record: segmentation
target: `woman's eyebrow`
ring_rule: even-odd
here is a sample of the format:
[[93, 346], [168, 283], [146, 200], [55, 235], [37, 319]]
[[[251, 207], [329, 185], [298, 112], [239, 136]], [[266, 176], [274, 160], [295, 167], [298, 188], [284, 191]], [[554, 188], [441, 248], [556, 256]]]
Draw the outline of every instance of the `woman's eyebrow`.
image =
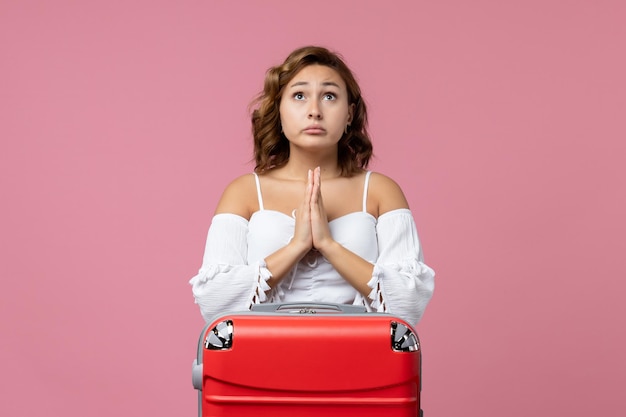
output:
[[[309, 82], [307, 81], [299, 81], [290, 85], [290, 88], [301, 86], [309, 85]], [[327, 82], [322, 82], [322, 86], [333, 86], [339, 88], [341, 87], [335, 82], [331, 81], [325, 81]]]

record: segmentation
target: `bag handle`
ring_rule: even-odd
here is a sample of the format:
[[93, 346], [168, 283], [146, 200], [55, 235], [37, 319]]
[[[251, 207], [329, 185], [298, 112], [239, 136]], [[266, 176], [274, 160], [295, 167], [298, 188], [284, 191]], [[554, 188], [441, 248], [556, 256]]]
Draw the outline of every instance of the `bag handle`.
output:
[[260, 312], [282, 313], [303, 314], [315, 314], [320, 313], [325, 314], [332, 313], [357, 314], [366, 313], [366, 308], [363, 306], [342, 304], [326, 303], [319, 303], [297, 302], [295, 303], [277, 303], [255, 304], [251, 307], [251, 311]]

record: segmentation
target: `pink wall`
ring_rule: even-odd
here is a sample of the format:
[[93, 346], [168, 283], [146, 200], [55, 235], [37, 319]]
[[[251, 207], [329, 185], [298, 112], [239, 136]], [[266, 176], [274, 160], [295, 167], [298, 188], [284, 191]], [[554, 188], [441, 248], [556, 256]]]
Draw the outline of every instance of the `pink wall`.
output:
[[618, 416], [626, 406], [622, 390], [626, 385], [625, 278], [626, 194], [625, 190], [626, 4], [622, 1], [350, 1], [322, 0], [306, 3], [274, 1], [69, 1], [5, 0], [0, 3], [0, 180], [2, 204], [0, 284], [2, 416], [194, 416], [196, 396], [190, 381], [190, 368], [202, 322], [186, 282], [199, 268], [206, 231], [219, 194], [230, 178], [251, 170], [249, 132], [246, 105], [261, 86], [264, 71], [298, 45], [318, 43], [340, 51], [358, 75], [371, 110], [371, 125], [377, 157], [373, 168], [392, 176], [402, 185], [414, 210], [428, 261], [439, 273], [435, 297], [419, 327], [425, 354], [423, 404], [427, 416]]

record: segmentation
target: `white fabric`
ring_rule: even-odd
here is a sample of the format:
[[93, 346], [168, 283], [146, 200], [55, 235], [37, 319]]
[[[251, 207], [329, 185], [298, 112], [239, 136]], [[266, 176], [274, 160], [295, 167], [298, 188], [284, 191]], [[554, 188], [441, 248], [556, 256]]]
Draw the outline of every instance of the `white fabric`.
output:
[[[355, 289], [337, 273], [333, 267], [319, 252], [312, 250], [296, 265], [289, 276], [284, 279], [269, 295], [274, 302], [296, 302], [301, 301], [352, 304], [355, 299]], [[268, 210], [254, 212], [248, 226], [248, 251], [247, 264], [254, 264], [287, 244], [293, 235], [296, 220], [284, 213]], [[376, 219], [367, 212], [354, 212], [329, 222], [330, 231], [336, 241], [346, 248], [373, 264], [377, 260], [378, 251], [376, 239]]]
[[[209, 321], [213, 315], [227, 311], [249, 309], [253, 303], [305, 301], [364, 305], [368, 311], [384, 311], [398, 316], [415, 325], [419, 321], [434, 289], [434, 271], [424, 263], [414, 220], [409, 209], [393, 210], [375, 218], [365, 211], [368, 175], [364, 189], [364, 211], [351, 213], [331, 221], [329, 225], [333, 238], [345, 247], [375, 265], [373, 275], [367, 285], [373, 290], [366, 298], [344, 280], [318, 252], [311, 251], [294, 268], [290, 276], [284, 278], [279, 285], [270, 289], [266, 282], [271, 276], [265, 265], [264, 258], [287, 244], [293, 235], [295, 219], [280, 212], [263, 209], [253, 214], [249, 221], [235, 214], [219, 214], [214, 217], [209, 230], [202, 267], [197, 275], [190, 280], [194, 296], [205, 320]], [[259, 188], [259, 206], [263, 207]]]

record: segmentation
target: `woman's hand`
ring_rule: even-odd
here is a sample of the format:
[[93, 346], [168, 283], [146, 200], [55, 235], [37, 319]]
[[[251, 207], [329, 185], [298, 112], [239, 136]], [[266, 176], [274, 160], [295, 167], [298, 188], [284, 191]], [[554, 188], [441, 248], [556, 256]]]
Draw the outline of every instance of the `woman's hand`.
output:
[[321, 171], [318, 166], [309, 177], [309, 185], [307, 188], [311, 187], [310, 202], [309, 206], [312, 242], [312, 247], [323, 253], [334, 241], [331, 234], [329, 226], [326, 212], [324, 208], [321, 191]]
[[323, 253], [334, 241], [331, 234], [325, 209], [323, 203], [321, 191], [321, 171], [319, 167], [312, 171], [309, 169], [304, 197], [300, 205], [294, 212], [295, 224], [294, 234], [290, 243], [302, 256], [312, 249], [316, 249]]
[[313, 173], [310, 169], [308, 172], [307, 184], [305, 188], [305, 192], [304, 197], [298, 208], [294, 210], [293, 215], [295, 219], [295, 223], [294, 234], [290, 244], [295, 245], [302, 256], [313, 248], [313, 241], [311, 229], [311, 212], [310, 214], [311, 197], [314, 184], [313, 177]]

